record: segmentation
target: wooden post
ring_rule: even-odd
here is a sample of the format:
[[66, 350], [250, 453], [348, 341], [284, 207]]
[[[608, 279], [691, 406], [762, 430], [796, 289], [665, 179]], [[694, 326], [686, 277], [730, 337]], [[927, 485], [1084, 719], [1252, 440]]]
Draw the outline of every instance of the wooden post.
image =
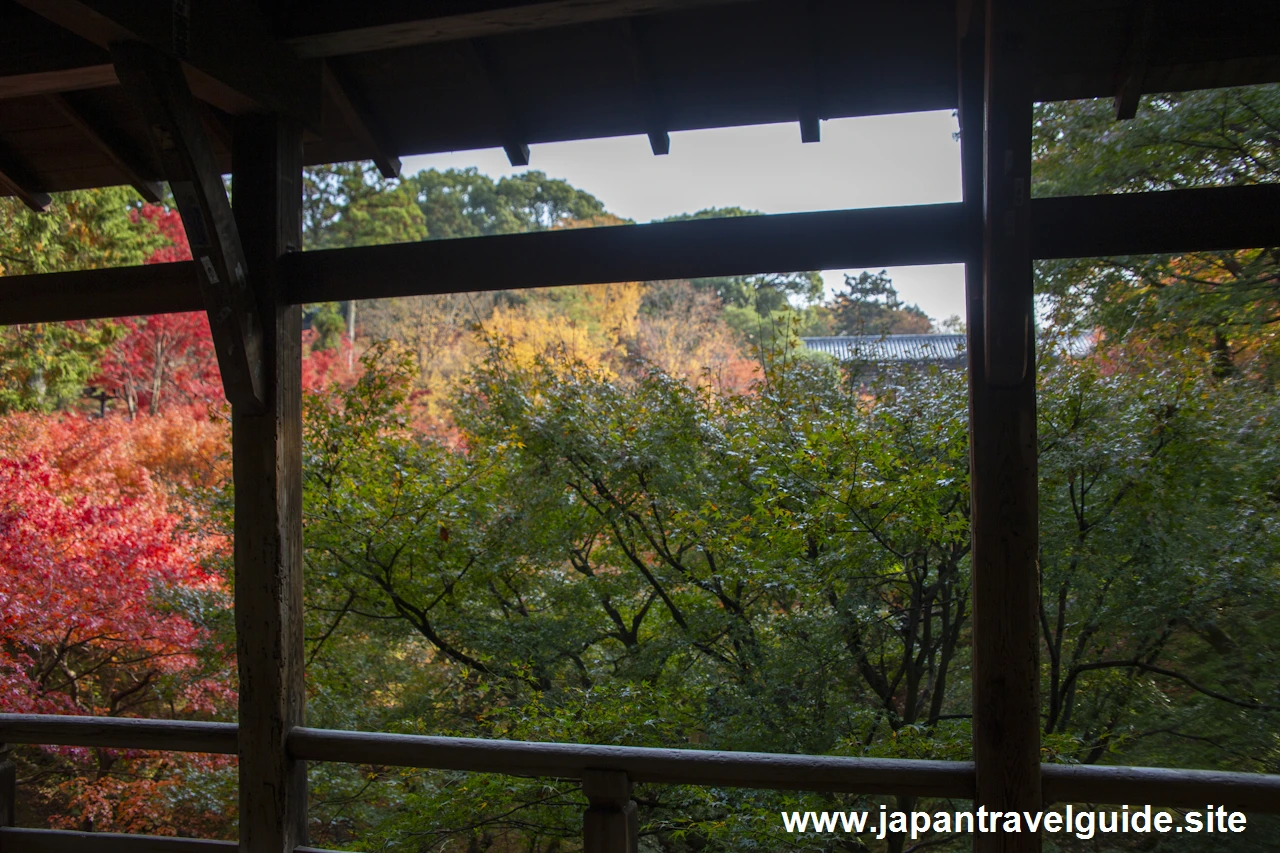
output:
[[285, 750], [288, 731], [304, 722], [301, 526], [301, 308], [283, 303], [278, 260], [284, 253], [301, 249], [301, 129], [272, 115], [238, 119], [233, 146], [233, 193], [235, 218], [263, 325], [263, 369], [266, 410], [261, 415], [237, 405], [232, 409], [235, 500], [235, 613], [239, 675], [240, 850], [244, 853], [289, 853], [306, 839], [307, 788], [304, 763], [290, 760]]
[[16, 768], [14, 763], [11, 759], [11, 746], [0, 742], [0, 827], [16, 826]]
[[582, 787], [590, 805], [584, 813], [584, 853], [638, 853], [638, 807], [631, 799], [631, 783], [625, 771], [588, 769], [583, 772]]
[[[974, 0], [959, 51], [964, 196], [970, 215], [970, 249], [966, 267], [969, 354], [973, 629], [973, 744], [976, 769], [976, 805], [999, 811], [1035, 811], [1042, 807], [1039, 746], [1038, 527], [1035, 375], [1029, 212], [1032, 105], [1026, 35], [1029, 31], [1024, 0], [986, 0]], [[1038, 853], [1042, 847], [1037, 833], [975, 835], [974, 853]]]

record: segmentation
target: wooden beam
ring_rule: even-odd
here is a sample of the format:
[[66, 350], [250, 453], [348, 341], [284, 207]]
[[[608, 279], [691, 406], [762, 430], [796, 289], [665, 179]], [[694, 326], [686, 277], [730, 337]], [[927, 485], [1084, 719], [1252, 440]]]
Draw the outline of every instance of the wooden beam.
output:
[[1031, 251], [1035, 258], [1081, 258], [1276, 247], [1280, 242], [1280, 184], [1257, 185], [1104, 195], [1034, 199], [1031, 203], [1032, 219]]
[[119, 84], [113, 65], [105, 64], [4, 76], [0, 76], [0, 99], [7, 99], [89, 89], [104, 88]]
[[354, 5], [344, 0], [328, 0], [294, 7], [294, 14], [282, 23], [286, 33], [282, 40], [304, 57], [327, 57], [559, 27], [666, 12], [734, 4], [744, 0], [505, 0], [454, 0], [430, 4], [399, 2]]
[[582, 771], [581, 786], [589, 805], [583, 816], [583, 853], [638, 853], [638, 807], [631, 797], [633, 786], [625, 771], [587, 768]]
[[302, 245], [302, 139], [299, 125], [273, 116], [248, 116], [238, 119], [233, 150], [235, 213], [251, 275], [252, 294], [264, 319], [262, 349], [264, 410], [232, 403], [233, 435], [235, 610], [239, 696], [239, 826], [241, 851], [289, 853], [307, 837], [307, 783], [304, 763], [287, 756], [286, 741], [293, 728], [304, 723], [305, 686], [303, 649], [301, 308], [284, 300], [278, 261], [288, 253], [298, 252]]
[[30, 167], [15, 154], [0, 144], [0, 189], [8, 189], [7, 194], [16, 196], [33, 212], [44, 212], [52, 202], [51, 196], [36, 189], [38, 185], [37, 179]]
[[250, 272], [222, 180], [202, 125], [202, 118], [177, 61], [140, 42], [121, 42], [112, 45], [112, 55], [121, 81], [132, 94], [152, 130], [155, 146], [182, 218], [196, 266], [214, 338], [226, 397], [235, 405], [261, 412], [264, 407], [263, 324], [247, 278]]
[[[960, 90], [963, 114], [962, 184], [971, 219], [967, 272], [969, 343], [972, 632], [972, 733], [976, 780], [975, 805], [990, 810], [1028, 812], [1041, 810], [1039, 666], [1038, 493], [1030, 199], [1032, 101], [1030, 87], [1028, 5], [1022, 0], [976, 1], [969, 14], [983, 16], [983, 26], [962, 26]], [[1042, 842], [1038, 833], [974, 835], [974, 853], [1039, 853]]]
[[1113, 100], [1116, 120], [1128, 120], [1135, 117], [1142, 92], [1147, 62], [1148, 51], [1155, 20], [1156, 6], [1155, 0], [1133, 0], [1134, 8], [1130, 35], [1125, 54], [1117, 71], [1116, 93]]
[[796, 5], [796, 66], [802, 70], [799, 76], [801, 83], [798, 94], [800, 131], [802, 143], [816, 143], [820, 141], [821, 96], [822, 76], [819, 66], [819, 36], [818, 9], [814, 0], [804, 0]]
[[492, 55], [485, 44], [477, 40], [467, 40], [462, 47], [476, 79], [484, 89], [495, 117], [495, 123], [503, 140], [502, 146], [512, 167], [528, 166], [530, 153], [524, 129], [524, 121], [521, 113], [494, 62]]
[[306, 302], [642, 280], [653, 280], [903, 264], [956, 262], [963, 257], [961, 205], [945, 204], [895, 208], [716, 219], [544, 232], [305, 252], [285, 258], [290, 301]]
[[17, 0], [20, 4], [100, 47], [109, 48], [114, 42], [139, 41], [183, 62], [191, 76], [191, 88], [202, 98], [233, 114], [262, 109], [278, 111], [314, 126], [319, 126], [321, 99], [319, 64], [298, 60], [291, 49], [276, 42], [256, 7], [247, 0], [220, 0], [216, 3], [165, 2], [161, 0]]
[[637, 98], [644, 110], [648, 136], [653, 154], [659, 157], [670, 153], [670, 141], [666, 112], [650, 47], [642, 23], [635, 18], [622, 21], [622, 40], [625, 47]]
[[144, 176], [150, 172], [139, 153], [131, 150], [125, 144], [114, 138], [110, 130], [103, 127], [103, 122], [67, 96], [58, 94], [46, 95], [46, 100], [74, 126], [78, 129], [85, 138], [117, 167], [125, 179], [139, 194], [144, 200], [154, 204], [160, 201], [163, 191], [159, 183]]
[[[965, 262], [968, 255], [967, 205], [950, 204], [751, 217], [546, 232], [294, 253], [281, 261], [288, 277], [287, 297], [300, 303], [479, 290], [790, 271]], [[1032, 200], [1032, 251], [1036, 258], [1099, 257], [1255, 248], [1274, 245], [1280, 229], [1280, 184]], [[203, 306], [194, 262], [0, 277], [0, 325], [200, 310]], [[969, 330], [980, 329], [980, 300], [969, 299]]]
[[354, 135], [362, 150], [372, 152], [370, 157], [384, 178], [396, 178], [400, 176], [402, 164], [387, 141], [382, 131], [371, 118], [359, 99], [354, 96], [343, 75], [327, 61], [323, 67], [324, 90], [329, 100], [338, 110], [343, 122]]

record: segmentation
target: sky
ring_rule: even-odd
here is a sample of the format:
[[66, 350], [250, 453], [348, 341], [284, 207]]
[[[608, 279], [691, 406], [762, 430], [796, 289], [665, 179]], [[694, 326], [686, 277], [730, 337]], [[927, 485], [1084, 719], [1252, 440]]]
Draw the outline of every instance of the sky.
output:
[[[403, 158], [406, 175], [431, 167], [439, 169], [474, 167], [495, 178], [534, 169], [596, 195], [611, 213], [640, 223], [706, 208], [736, 206], [768, 214], [961, 201], [960, 157], [956, 119], [947, 111], [823, 121], [819, 143], [802, 144], [797, 123], [671, 133], [670, 155], [653, 156], [646, 136], [639, 136], [533, 145], [528, 167], [512, 168], [500, 149]], [[938, 322], [964, 312], [963, 269], [959, 264], [889, 268], [889, 272], [902, 300], [919, 306]], [[844, 274], [860, 270], [823, 271], [828, 290], [842, 286]]]

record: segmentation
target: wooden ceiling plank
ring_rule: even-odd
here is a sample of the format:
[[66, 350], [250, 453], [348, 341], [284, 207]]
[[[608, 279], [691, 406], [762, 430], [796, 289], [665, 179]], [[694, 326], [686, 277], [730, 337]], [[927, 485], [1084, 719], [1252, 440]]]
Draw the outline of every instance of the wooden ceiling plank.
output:
[[1116, 120], [1132, 120], [1136, 115], [1145, 80], [1148, 51], [1155, 19], [1156, 5], [1154, 0], [1135, 0], [1134, 19], [1125, 54], [1117, 73], [1116, 93], [1113, 101]]
[[264, 412], [263, 327], [260, 309], [248, 282], [249, 272], [235, 219], [203, 125], [203, 118], [178, 61], [141, 42], [121, 42], [112, 45], [112, 57], [122, 83], [134, 98], [152, 130], [152, 139], [177, 205], [196, 265], [202, 296], [209, 318], [227, 400], [252, 412]]
[[353, 96], [350, 85], [342, 74], [333, 67], [331, 63], [325, 62], [323, 68], [323, 83], [327, 96], [338, 109], [344, 123], [357, 138], [361, 147], [369, 151], [369, 156], [384, 178], [399, 178], [402, 166], [401, 161], [387, 141], [384, 132], [373, 120], [361, 102]]
[[153, 204], [159, 203], [164, 191], [158, 182], [145, 177], [148, 170], [144, 165], [144, 157], [114, 137], [111, 131], [103, 126], [101, 120], [93, 116], [62, 94], [48, 94], [45, 99], [56, 109], [117, 167], [128, 182], [144, 200]]
[[332, 3], [321, 9], [308, 8], [306, 15], [288, 23], [296, 29], [281, 40], [292, 46], [300, 57], [322, 58], [387, 49], [516, 33], [665, 12], [746, 2], [742, 0], [516, 0], [498, 4], [476, 0], [457, 0], [448, 4], [395, 3], [389, 12], [369, 4]]
[[317, 63], [299, 60], [288, 47], [275, 42], [265, 21], [249, 0], [220, 0], [216, 4], [180, 2], [166, 3], [159, 0], [15, 0], [23, 6], [100, 47], [108, 48], [114, 42], [139, 41], [185, 63], [192, 88], [200, 97], [232, 113], [263, 109], [288, 115], [314, 127], [319, 125], [321, 92], [320, 70]]

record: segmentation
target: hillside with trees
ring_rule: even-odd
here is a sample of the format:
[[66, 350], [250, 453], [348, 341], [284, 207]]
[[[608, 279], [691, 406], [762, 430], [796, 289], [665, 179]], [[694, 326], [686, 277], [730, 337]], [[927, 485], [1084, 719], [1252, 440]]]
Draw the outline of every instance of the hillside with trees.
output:
[[[304, 475], [308, 724], [332, 728], [686, 748], [963, 760], [970, 756], [969, 404], [963, 370], [841, 363], [803, 348], [802, 335], [927, 334], [931, 318], [900, 298], [887, 274], [862, 273], [829, 295], [815, 272], [462, 294], [306, 306]], [[1043, 319], [1039, 367], [1042, 731], [1045, 761], [1280, 772], [1280, 396], [1276, 392], [1279, 252], [1268, 250], [1045, 263], [1037, 268]], [[196, 314], [0, 328], [0, 692], [7, 710], [221, 720], [234, 717], [236, 687], [229, 586], [229, 426], [206, 319]], [[1280, 170], [1280, 86], [1145, 99], [1136, 120], [1115, 124], [1108, 101], [1038, 106], [1034, 192], [1053, 195], [1276, 180]], [[571, 851], [580, 843], [582, 798], [576, 783], [317, 763], [310, 770], [313, 845], [389, 851]], [[390, 182], [360, 163], [306, 172], [306, 249], [589, 227], [629, 227], [586, 190], [533, 171], [496, 181], [473, 170], [427, 171]], [[20, 748], [20, 820], [30, 825], [232, 838], [235, 778], [227, 761], [98, 750]], [[5, 275], [189, 258], [177, 213], [114, 189], [64, 195], [40, 218], [0, 199], [0, 259]], [[648, 785], [637, 787], [643, 848], [678, 853], [756, 848], [901, 853], [922, 847], [899, 835], [857, 846], [841, 835], [782, 836], [779, 809], [875, 808], [878, 799]], [[1059, 839], [1061, 851], [1203, 851], [1181, 836]], [[1274, 850], [1280, 824], [1257, 816], [1232, 850]], [[1099, 342], [1083, 356], [1062, 343], [1083, 329]], [[923, 839], [937, 851], [968, 850], [966, 837]], [[753, 215], [725, 207], [678, 218]]]

